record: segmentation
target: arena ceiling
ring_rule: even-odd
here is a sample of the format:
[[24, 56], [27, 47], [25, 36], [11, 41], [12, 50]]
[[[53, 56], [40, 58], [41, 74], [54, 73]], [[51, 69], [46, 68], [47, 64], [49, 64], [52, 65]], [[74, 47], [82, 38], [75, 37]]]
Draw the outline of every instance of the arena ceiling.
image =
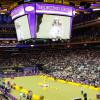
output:
[[[18, 2], [24, 1], [23, 0], [0, 0], [0, 13], [5, 13], [10, 10], [13, 9], [14, 7], [18, 5]], [[100, 4], [100, 0], [63, 0], [63, 2], [67, 2], [67, 4], [69, 4], [69, 2], [71, 2], [74, 3], [75, 5], [79, 5], [81, 1], [81, 2], [84, 1], [84, 2], [88, 2], [88, 3]], [[53, 1], [53, 0], [44, 0], [44, 1], [48, 1], [49, 2], [49, 1]], [[39, 0], [34, 0], [34, 1], [39, 1]], [[58, 0], [55, 1], [58, 1]], [[41, 0], [40, 1], [41, 1]]]

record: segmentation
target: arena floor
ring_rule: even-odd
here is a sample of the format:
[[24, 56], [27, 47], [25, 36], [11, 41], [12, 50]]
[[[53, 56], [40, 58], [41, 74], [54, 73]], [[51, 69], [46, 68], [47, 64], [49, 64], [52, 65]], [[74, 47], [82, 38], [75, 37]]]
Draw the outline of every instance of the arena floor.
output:
[[[81, 90], [82, 88], [80, 87], [75, 86], [67, 84], [60, 83], [56, 81], [50, 80], [46, 78], [44, 78], [40, 76], [27, 76], [23, 77], [19, 77], [12, 79], [8, 78], [5, 80], [10, 80], [8, 81], [16, 83], [16, 85], [21, 86], [25, 89], [28, 90], [32, 90], [34, 94], [36, 94], [40, 96], [44, 96], [44, 100], [73, 100], [73, 98], [81, 97], [82, 99]], [[83, 90], [85, 92], [88, 94], [88, 100], [96, 100], [96, 94], [99, 93], [95, 90], [94, 90], [83, 88]], [[18, 98], [18, 100], [19, 100], [19, 93], [20, 91], [13, 90], [12, 93], [12, 95]], [[47, 84], [48, 87], [44, 87], [40, 85], [45, 85], [43, 84]]]

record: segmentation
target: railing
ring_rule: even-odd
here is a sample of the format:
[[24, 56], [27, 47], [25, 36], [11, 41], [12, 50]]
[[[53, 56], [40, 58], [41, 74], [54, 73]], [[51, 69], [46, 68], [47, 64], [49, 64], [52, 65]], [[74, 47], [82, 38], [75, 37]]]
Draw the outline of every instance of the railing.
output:
[[16, 100], [18, 99], [10, 94], [11, 93], [5, 92], [5, 90], [0, 87], [0, 91], [5, 95], [11, 99], [9, 100]]

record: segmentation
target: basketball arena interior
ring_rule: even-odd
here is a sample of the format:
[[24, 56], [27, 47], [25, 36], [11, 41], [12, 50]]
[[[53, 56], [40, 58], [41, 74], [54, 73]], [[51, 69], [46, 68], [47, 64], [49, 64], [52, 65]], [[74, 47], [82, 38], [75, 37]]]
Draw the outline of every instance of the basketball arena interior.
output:
[[100, 0], [0, 0], [0, 100], [100, 100]]

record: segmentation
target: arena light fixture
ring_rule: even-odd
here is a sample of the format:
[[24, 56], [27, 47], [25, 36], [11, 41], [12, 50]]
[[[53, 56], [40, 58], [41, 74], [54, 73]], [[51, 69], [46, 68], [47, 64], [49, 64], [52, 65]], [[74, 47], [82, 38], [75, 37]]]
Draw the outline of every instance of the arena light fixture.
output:
[[97, 8], [93, 9], [93, 11], [99, 11], [100, 9], [100, 8]]
[[100, 20], [100, 17], [98, 17], [98, 20]]

